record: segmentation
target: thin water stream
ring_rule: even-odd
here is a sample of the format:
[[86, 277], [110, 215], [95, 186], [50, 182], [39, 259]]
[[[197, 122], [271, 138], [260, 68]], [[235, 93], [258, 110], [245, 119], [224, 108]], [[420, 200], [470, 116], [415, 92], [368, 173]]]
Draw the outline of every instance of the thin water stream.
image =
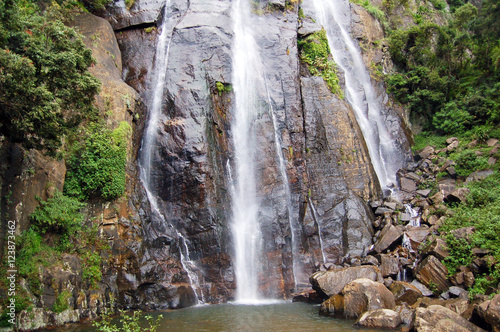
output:
[[317, 22], [325, 28], [331, 52], [335, 62], [345, 75], [345, 91], [346, 99], [352, 107], [366, 142], [375, 172], [383, 189], [395, 183], [397, 170], [404, 165], [405, 157], [403, 152], [391, 136], [383, 115], [386, 111], [377, 97], [371, 81], [370, 75], [363, 61], [359, 47], [350, 35], [351, 12], [349, 0], [313, 0]]
[[166, 72], [167, 72], [170, 44], [173, 31], [173, 27], [172, 22], [169, 18], [170, 0], [166, 0], [164, 5], [163, 20], [155, 54], [155, 62], [151, 71], [153, 75], [150, 79], [149, 100], [151, 101], [148, 107], [149, 115], [144, 133], [143, 139], [140, 152], [140, 178], [151, 206], [151, 214], [157, 217], [170, 228], [173, 229], [178, 241], [181, 265], [187, 273], [189, 281], [195, 291], [196, 303], [204, 303], [204, 296], [199, 283], [199, 279], [196, 273], [197, 268], [195, 263], [190, 258], [190, 254], [188, 245], [188, 241], [174, 225], [168, 223], [159, 207], [158, 201], [152, 183], [153, 181], [151, 173], [153, 169], [153, 155], [156, 148], [156, 143], [162, 110], [164, 90], [167, 78]]

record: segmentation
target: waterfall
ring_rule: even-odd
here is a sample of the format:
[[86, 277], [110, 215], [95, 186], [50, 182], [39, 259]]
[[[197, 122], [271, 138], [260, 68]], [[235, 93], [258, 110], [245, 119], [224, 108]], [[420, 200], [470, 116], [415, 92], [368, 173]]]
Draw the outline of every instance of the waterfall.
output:
[[396, 181], [395, 174], [404, 164], [405, 157], [390, 134], [382, 114], [385, 110], [377, 99], [368, 71], [363, 62], [359, 48], [349, 34], [350, 18], [350, 5], [348, 0], [313, 0], [317, 22], [325, 28], [331, 52], [335, 62], [345, 75], [345, 96], [355, 112], [356, 118], [364, 136], [375, 172], [383, 189]]
[[414, 210], [410, 204], [404, 204], [405, 210], [405, 212], [409, 214], [410, 216], [410, 221], [408, 225], [409, 225], [413, 227], [420, 227], [420, 217], [417, 211], [415, 209]]
[[259, 212], [255, 168], [255, 133], [253, 129], [253, 124], [259, 111], [257, 88], [262, 79], [262, 65], [259, 58], [258, 47], [252, 32], [249, 4], [244, 0], [237, 0], [233, 6], [234, 30], [233, 40], [234, 38], [232, 59], [233, 63], [233, 75], [232, 79], [235, 96], [235, 113], [231, 128], [234, 153], [234, 170], [232, 188], [232, 231], [235, 249], [235, 271], [237, 287], [236, 300], [240, 302], [254, 302], [259, 299], [258, 278], [261, 268], [260, 260], [262, 253], [262, 236], [258, 216]]
[[149, 100], [152, 102], [148, 105], [149, 117], [146, 126], [141, 147], [139, 163], [140, 167], [140, 179], [147, 194], [151, 207], [151, 214], [157, 216], [163, 223], [168, 225], [168, 228], [173, 229], [177, 237], [179, 245], [180, 261], [183, 268], [187, 273], [191, 285], [195, 294], [197, 303], [204, 302], [203, 293], [199, 285], [198, 277], [195, 271], [198, 270], [194, 262], [190, 260], [188, 245], [188, 241], [182, 233], [166, 220], [164, 214], [159, 210], [157, 198], [151, 186], [152, 157], [156, 141], [156, 137], [158, 133], [159, 121], [162, 111], [162, 105], [163, 97], [166, 81], [166, 75], [171, 38], [173, 29], [167, 26], [169, 22], [168, 10], [170, 6], [170, 0], [166, 0], [164, 5], [163, 20], [156, 50], [154, 67], [150, 72], [154, 73], [149, 86], [151, 86]]

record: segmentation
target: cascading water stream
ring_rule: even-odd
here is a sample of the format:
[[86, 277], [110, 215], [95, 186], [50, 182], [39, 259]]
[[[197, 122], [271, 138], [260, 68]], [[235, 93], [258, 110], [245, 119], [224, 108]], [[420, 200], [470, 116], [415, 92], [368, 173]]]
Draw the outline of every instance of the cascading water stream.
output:
[[412, 226], [413, 227], [420, 227], [420, 217], [417, 210], [416, 212], [415, 208], [414, 210], [410, 204], [404, 204], [405, 210], [405, 212], [409, 214], [410, 216], [410, 221], [408, 225]]
[[350, 5], [348, 0], [313, 0], [317, 22], [325, 28], [331, 52], [335, 62], [345, 75], [345, 95], [353, 109], [367, 145], [373, 166], [382, 188], [387, 188], [391, 183], [395, 183], [395, 174], [404, 164], [404, 155], [391, 136], [382, 116], [383, 109], [377, 98], [373, 87], [371, 83], [370, 76], [363, 62], [360, 50], [349, 34], [348, 29], [350, 22]]
[[262, 66], [258, 52], [258, 47], [252, 32], [249, 4], [244, 0], [236, 0], [233, 6], [234, 27], [232, 60], [233, 64], [233, 75], [232, 79], [235, 96], [235, 111], [234, 118], [231, 128], [234, 151], [234, 173], [232, 177], [232, 231], [235, 249], [235, 271], [237, 287], [236, 301], [244, 303], [250, 303], [258, 301], [260, 297], [259, 292], [258, 277], [261, 270], [262, 235], [258, 217], [259, 212], [255, 168], [255, 133], [253, 129], [253, 124], [259, 111], [257, 86], [261, 80]]
[[164, 5], [163, 20], [156, 50], [154, 67], [151, 72], [154, 73], [150, 86], [152, 87], [150, 94], [149, 117], [144, 133], [140, 154], [140, 178], [151, 206], [151, 213], [158, 216], [162, 222], [175, 231], [179, 244], [180, 261], [183, 268], [187, 273], [191, 285], [195, 291], [196, 303], [204, 303], [203, 293], [199, 285], [199, 279], [195, 271], [198, 270], [195, 264], [190, 258], [187, 239], [172, 225], [168, 223], [159, 208], [157, 199], [151, 187], [152, 153], [155, 145], [160, 116], [162, 111], [162, 103], [166, 80], [166, 75], [171, 38], [173, 29], [167, 27], [168, 17], [168, 10], [170, 6], [170, 0], [166, 0]]

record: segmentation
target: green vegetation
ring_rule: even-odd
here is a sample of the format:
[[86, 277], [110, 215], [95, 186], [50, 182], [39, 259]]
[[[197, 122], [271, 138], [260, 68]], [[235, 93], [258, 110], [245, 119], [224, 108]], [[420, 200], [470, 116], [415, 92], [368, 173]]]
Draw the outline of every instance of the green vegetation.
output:
[[478, 126], [496, 126], [500, 119], [500, 71], [497, 64], [500, 58], [498, 50], [500, 39], [500, 25], [498, 21], [500, 7], [496, 0], [485, 0], [480, 10], [468, 3], [456, 8], [448, 23], [440, 26], [421, 16], [416, 25], [404, 30], [398, 29], [391, 31], [389, 36], [390, 52], [400, 71], [391, 75], [387, 79], [389, 93], [393, 93], [398, 101], [409, 106], [412, 119], [418, 119], [424, 126], [424, 130], [436, 132], [440, 134], [462, 134]]
[[370, 14], [378, 20], [384, 29], [388, 29], [388, 22], [385, 13], [375, 5], [372, 4], [370, 0], [350, 0], [350, 2], [354, 3], [361, 6], [362, 7]]
[[486, 179], [468, 184], [467, 186], [471, 191], [465, 203], [452, 207], [453, 215], [447, 218], [439, 231], [446, 233], [453, 229], [471, 226], [475, 226], [475, 231], [472, 237], [469, 241], [456, 239], [453, 235], [449, 235], [445, 238], [450, 249], [450, 257], [444, 261], [451, 273], [458, 267], [462, 265], [469, 266], [473, 258], [472, 249], [477, 247], [490, 250], [491, 259], [487, 260], [489, 272], [484, 275], [476, 276], [476, 281], [471, 290], [472, 294], [484, 294], [490, 286], [496, 287], [500, 280], [500, 268], [496, 262], [500, 262], [500, 244], [498, 240], [500, 236], [500, 174], [497, 172]]
[[298, 13], [298, 18], [300, 19], [304, 19], [305, 17], [305, 15], [302, 8], [299, 8]]
[[[460, 203], [449, 203], [448, 206], [442, 205], [433, 208], [432, 214], [439, 217], [444, 216], [444, 221], [439, 227], [439, 233], [446, 242], [450, 255], [443, 260], [451, 277], [462, 267], [469, 267], [475, 274], [475, 282], [470, 289], [471, 297], [475, 294], [489, 294], [494, 291], [500, 280], [500, 244], [497, 240], [500, 236], [500, 181], [499, 164], [488, 165], [489, 157], [500, 159], [500, 154], [486, 144], [486, 140], [490, 138], [500, 138], [500, 131], [498, 127], [479, 126], [459, 136], [460, 145], [449, 152], [444, 149], [446, 137], [425, 133], [414, 137], [420, 149], [427, 145], [431, 145], [441, 150], [433, 161], [436, 166], [443, 166], [445, 158], [455, 161], [454, 167], [458, 177], [457, 183], [468, 188], [470, 192], [465, 201]], [[490, 168], [493, 174], [481, 180], [464, 183], [465, 178], [473, 172]], [[474, 267], [478, 258], [472, 251], [476, 248], [486, 249], [479, 260], [484, 261], [487, 266], [481, 268], [487, 270], [485, 274]], [[469, 237], [458, 237], [450, 231], [474, 225], [474, 230]], [[428, 188], [432, 190], [430, 197], [437, 192], [437, 179], [423, 182], [419, 185], [419, 189]], [[450, 176], [446, 173], [439, 173], [436, 178]]]
[[69, 157], [67, 159], [67, 172], [64, 190], [65, 194], [75, 197], [81, 200], [93, 198], [101, 198], [107, 200], [111, 200], [119, 197], [124, 193], [125, 189], [126, 174], [125, 169], [127, 157], [127, 138], [131, 131], [131, 127], [126, 122], [122, 122], [118, 128], [113, 131], [107, 128], [102, 124], [91, 124], [82, 133], [77, 133], [79, 140], [73, 142]]
[[61, 138], [84, 119], [96, 115], [92, 103], [100, 85], [97, 79], [88, 72], [88, 68], [93, 64], [92, 52], [86, 48], [81, 37], [75, 30], [64, 25], [62, 18], [65, 12], [55, 1], [42, 12], [38, 6], [38, 2], [15, 0], [0, 0], [0, 134], [6, 136], [10, 141], [21, 143], [27, 148], [45, 149], [51, 154], [61, 146]]
[[[161, 320], [164, 316], [160, 315], [154, 320], [150, 315], [143, 316], [142, 312], [138, 311], [134, 311], [132, 315], [120, 310], [120, 314], [119, 319], [113, 320], [111, 316], [111, 310], [107, 309], [102, 316], [102, 320], [93, 322], [92, 324], [99, 332], [140, 332], [144, 331], [151, 332], [155, 332], [160, 325]], [[139, 322], [143, 318], [147, 321], [142, 323]]]
[[232, 90], [232, 85], [228, 83], [224, 83], [219, 81], [216, 81], [216, 87], [218, 95], [220, 96], [224, 93], [227, 92], [231, 92]]
[[[88, 288], [96, 288], [102, 277], [101, 269], [102, 259], [100, 253], [109, 249], [107, 241], [99, 236], [97, 225], [92, 227], [84, 225], [84, 217], [80, 210], [86, 205], [79, 202], [75, 199], [56, 192], [52, 198], [40, 203], [31, 216], [32, 226], [17, 238], [17, 249], [16, 266], [18, 270], [18, 277], [26, 280], [30, 293], [36, 297], [42, 296], [42, 273], [43, 269], [61, 268], [64, 264], [63, 258], [68, 254], [73, 255], [75, 260], [79, 260], [82, 266], [81, 275]], [[17, 295], [16, 302], [16, 312], [28, 309], [33, 304], [28, 293], [18, 283], [16, 291]], [[57, 313], [61, 312], [69, 308], [68, 300], [71, 296], [71, 292], [63, 290], [56, 296], [56, 301], [51, 309]], [[7, 316], [3, 315], [0, 319], [0, 325], [8, 326], [7, 321]], [[0, 299], [1, 306], [6, 299]]]
[[68, 291], [62, 291], [56, 298], [56, 300], [53, 306], [52, 311], [56, 313], [60, 313], [68, 309], [69, 309], [69, 305], [68, 301], [72, 294]]
[[132, 8], [135, 2], [135, 0], [125, 0], [126, 7], [129, 11]]
[[322, 76], [332, 93], [336, 94], [343, 99], [343, 93], [341, 88], [340, 88], [336, 65], [330, 56], [330, 50], [326, 36], [326, 32], [323, 28], [322, 30], [309, 35], [304, 38], [298, 40], [298, 44], [301, 62], [302, 61], [307, 64], [312, 76]]
[[84, 203], [80, 203], [77, 199], [65, 196], [61, 192], [56, 191], [55, 195], [46, 201], [40, 201], [40, 204], [31, 216], [32, 223], [42, 234], [48, 232], [63, 234], [73, 233], [83, 222], [83, 215], [79, 212], [85, 205]]

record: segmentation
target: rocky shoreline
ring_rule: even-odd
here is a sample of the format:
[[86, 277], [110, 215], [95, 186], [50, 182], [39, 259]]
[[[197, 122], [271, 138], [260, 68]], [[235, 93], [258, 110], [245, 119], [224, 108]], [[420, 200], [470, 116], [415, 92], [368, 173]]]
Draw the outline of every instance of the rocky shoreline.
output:
[[[400, 328], [404, 330], [427, 331], [500, 331], [500, 299], [499, 288], [487, 290], [486, 294], [471, 294], [466, 290], [475, 284], [475, 276], [486, 272], [485, 268], [493, 257], [487, 249], [473, 248], [472, 252], [474, 256], [469, 266], [461, 266], [451, 275], [443, 262], [451, 253], [439, 228], [447, 216], [453, 213], [447, 204], [465, 201], [470, 190], [460, 184], [482, 179], [494, 172], [490, 170], [475, 172], [464, 179], [457, 175], [454, 161], [443, 157], [454, 151], [459, 145], [458, 138], [452, 137], [447, 140], [447, 147], [440, 150], [428, 146], [415, 156], [415, 160], [397, 174], [399, 188], [398, 199], [391, 198], [370, 203], [376, 217], [373, 223], [375, 231], [374, 244], [366, 257], [348, 257], [340, 264], [327, 263], [318, 266], [319, 270], [309, 278], [313, 289], [296, 295], [294, 301], [321, 304], [319, 315], [357, 319], [356, 325], [373, 328]], [[468, 240], [474, 232], [474, 227], [465, 227], [450, 232], [455, 238]], [[492, 156], [497, 153], [499, 144], [497, 139], [490, 139], [485, 143], [491, 149], [489, 163], [491, 167], [498, 161]], [[479, 145], [477, 141], [469, 142], [469, 148]], [[438, 186], [429, 186], [432, 182]]]

